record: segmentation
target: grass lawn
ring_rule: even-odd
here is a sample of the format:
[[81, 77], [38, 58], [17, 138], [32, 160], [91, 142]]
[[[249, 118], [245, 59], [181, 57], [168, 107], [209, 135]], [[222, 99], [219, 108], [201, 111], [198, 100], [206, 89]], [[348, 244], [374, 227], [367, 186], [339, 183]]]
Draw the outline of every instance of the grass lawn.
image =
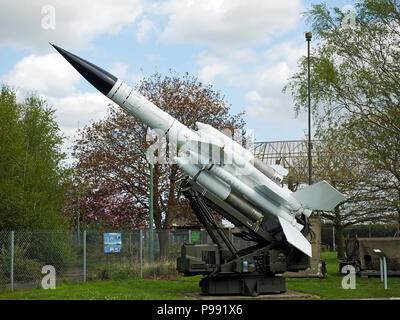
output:
[[327, 277], [323, 279], [313, 279], [295, 278], [287, 279], [287, 289], [307, 293], [311, 293], [316, 295], [323, 299], [350, 299], [373, 298], [377, 298], [400, 297], [400, 278], [396, 277], [388, 277], [388, 290], [384, 290], [384, 286], [379, 277], [375, 278], [364, 278], [356, 277], [356, 289], [343, 289], [341, 284], [344, 275], [339, 274], [339, 270], [338, 261], [336, 257], [336, 252], [323, 252], [322, 256], [327, 266]]
[[[195, 277], [177, 277], [172, 280], [158, 280], [136, 279], [119, 281], [113, 280], [80, 282], [58, 283], [55, 290], [45, 290], [41, 288], [25, 290], [15, 290], [14, 292], [4, 291], [0, 292], [0, 299], [75, 299], [82, 300], [99, 299], [122, 300], [126, 299], [135, 300], [175, 300], [190, 299], [183, 294], [187, 293], [200, 291], [198, 283], [201, 277], [197, 276]], [[362, 279], [357, 277], [356, 282], [356, 289], [352, 290], [346, 290], [342, 289], [341, 284], [343, 276], [338, 273], [338, 263], [336, 257], [336, 253], [324, 252], [323, 257], [327, 264], [328, 277], [324, 279], [300, 278], [295, 278], [287, 279], [287, 289], [302, 292], [314, 294], [322, 299], [340, 299], [396, 297], [400, 297], [400, 278], [388, 278], [388, 290], [384, 290], [383, 285], [379, 278]]]
[[172, 280], [159, 280], [137, 279], [124, 280], [118, 281], [114, 280], [94, 281], [89, 281], [85, 283], [79, 282], [57, 283], [55, 290], [45, 290], [41, 288], [34, 289], [0, 292], [0, 299], [21, 299], [70, 300], [166, 300], [181, 300], [187, 298], [182, 295], [186, 292], [199, 292], [198, 280], [202, 277], [198, 277], [182, 278], [179, 277]]

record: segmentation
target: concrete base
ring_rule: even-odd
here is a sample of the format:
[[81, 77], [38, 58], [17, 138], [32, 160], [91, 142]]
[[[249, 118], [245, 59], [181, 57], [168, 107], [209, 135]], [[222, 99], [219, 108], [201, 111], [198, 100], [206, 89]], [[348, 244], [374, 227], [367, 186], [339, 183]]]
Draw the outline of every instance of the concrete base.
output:
[[309, 221], [312, 229], [315, 235], [313, 239], [308, 234], [307, 238], [310, 242], [312, 246], [312, 257], [310, 263], [310, 268], [303, 270], [295, 272], [285, 272], [282, 277], [289, 278], [322, 278], [326, 277], [326, 268], [321, 256], [321, 220], [319, 216], [314, 214], [310, 216]]
[[234, 275], [224, 276], [220, 275], [213, 277], [203, 277], [199, 283], [202, 290], [202, 295], [239, 295], [256, 296], [261, 294], [276, 293], [281, 293], [286, 291], [286, 285], [285, 278], [277, 276], [266, 277], [265, 275], [245, 275], [242, 274], [238, 275]]
[[310, 294], [297, 292], [289, 290], [283, 293], [271, 294], [263, 294], [256, 297], [249, 296], [235, 295], [219, 295], [209, 296], [211, 295], [206, 296], [199, 293], [188, 293], [184, 295], [199, 300], [278, 300], [301, 299], [317, 299], [320, 297]]

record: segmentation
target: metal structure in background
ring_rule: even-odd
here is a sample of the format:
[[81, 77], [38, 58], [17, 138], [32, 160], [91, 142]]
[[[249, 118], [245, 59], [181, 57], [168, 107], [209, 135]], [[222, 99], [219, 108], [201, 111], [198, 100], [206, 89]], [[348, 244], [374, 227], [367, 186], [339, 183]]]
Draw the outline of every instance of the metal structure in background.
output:
[[[296, 184], [308, 183], [308, 141], [304, 140], [287, 140], [285, 141], [254, 142], [254, 153], [256, 158], [269, 165], [274, 165], [279, 164], [289, 171], [288, 177], [293, 181], [285, 181]], [[318, 140], [313, 140], [312, 145], [317, 145], [321, 142]], [[315, 147], [313, 150], [313, 155], [315, 158]]]

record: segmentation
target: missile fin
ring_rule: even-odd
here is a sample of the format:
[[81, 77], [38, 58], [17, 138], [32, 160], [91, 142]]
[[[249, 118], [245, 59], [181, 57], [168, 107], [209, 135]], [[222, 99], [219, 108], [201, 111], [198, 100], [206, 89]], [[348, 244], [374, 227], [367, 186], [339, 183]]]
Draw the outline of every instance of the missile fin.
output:
[[281, 217], [278, 217], [284, 233], [288, 242], [301, 251], [311, 257], [312, 257], [312, 248], [310, 243], [309, 242], [300, 231], [289, 222]]
[[272, 168], [282, 177], [281, 180], [282, 181], [285, 176], [290, 172], [282, 166], [280, 165], [270, 165], [271, 169]]
[[344, 195], [334, 188], [326, 181], [322, 181], [311, 185], [297, 191], [292, 194], [300, 203], [309, 208], [315, 210], [331, 211], [341, 202], [347, 198]]

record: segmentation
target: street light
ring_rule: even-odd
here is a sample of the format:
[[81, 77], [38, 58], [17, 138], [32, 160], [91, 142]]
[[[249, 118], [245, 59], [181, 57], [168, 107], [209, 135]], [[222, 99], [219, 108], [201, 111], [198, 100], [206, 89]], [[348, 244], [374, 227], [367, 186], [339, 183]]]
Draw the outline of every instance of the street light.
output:
[[310, 94], [311, 96], [310, 87], [310, 44], [312, 36], [312, 32], [307, 32], [305, 35], [308, 47], [308, 55], [307, 59], [308, 63], [308, 169], [309, 173], [308, 180], [309, 185], [313, 184], [312, 183], [312, 160], [311, 151], [312, 147], [311, 140], [311, 99]]

